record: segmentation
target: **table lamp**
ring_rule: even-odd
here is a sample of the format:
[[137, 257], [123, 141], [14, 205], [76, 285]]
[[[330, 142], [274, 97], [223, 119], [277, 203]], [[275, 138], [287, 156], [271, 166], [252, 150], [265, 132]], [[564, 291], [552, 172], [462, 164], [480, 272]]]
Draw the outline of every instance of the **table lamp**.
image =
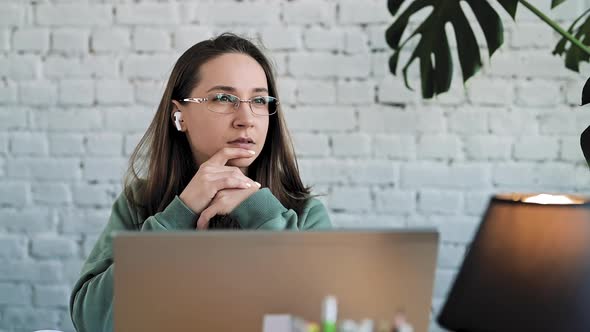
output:
[[569, 331], [590, 331], [590, 203], [587, 198], [569, 195], [527, 194], [496, 195], [491, 199], [486, 212], [438, 317], [439, 325], [452, 331], [476, 332]]

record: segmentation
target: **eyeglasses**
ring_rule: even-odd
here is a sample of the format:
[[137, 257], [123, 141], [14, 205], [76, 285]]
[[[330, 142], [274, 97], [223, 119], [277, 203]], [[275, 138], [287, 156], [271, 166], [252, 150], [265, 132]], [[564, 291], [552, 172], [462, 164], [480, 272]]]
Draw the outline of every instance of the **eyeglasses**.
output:
[[224, 93], [213, 93], [204, 98], [186, 98], [181, 100], [185, 102], [202, 103], [207, 103], [207, 109], [213, 112], [225, 114], [234, 113], [239, 107], [241, 103], [248, 103], [253, 114], [260, 116], [269, 116], [275, 114], [277, 111], [277, 106], [279, 102], [277, 98], [269, 96], [258, 96], [243, 100], [236, 96]]

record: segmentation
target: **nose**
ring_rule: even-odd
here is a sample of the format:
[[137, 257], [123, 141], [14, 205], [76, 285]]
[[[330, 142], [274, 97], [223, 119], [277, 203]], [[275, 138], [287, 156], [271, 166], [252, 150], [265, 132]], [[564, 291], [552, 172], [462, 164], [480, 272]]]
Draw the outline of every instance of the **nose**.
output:
[[241, 102], [237, 110], [235, 111], [234, 116], [233, 126], [236, 128], [246, 128], [253, 127], [255, 122], [254, 114], [252, 112], [249, 103], [245, 102]]

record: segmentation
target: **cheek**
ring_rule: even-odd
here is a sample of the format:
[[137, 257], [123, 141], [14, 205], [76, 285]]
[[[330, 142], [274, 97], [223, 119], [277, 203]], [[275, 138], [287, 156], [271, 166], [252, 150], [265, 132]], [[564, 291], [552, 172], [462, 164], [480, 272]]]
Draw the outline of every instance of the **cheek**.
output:
[[207, 118], [201, 119], [193, 118], [189, 123], [189, 134], [191, 146], [199, 152], [206, 155], [213, 155], [219, 148], [222, 143], [223, 123], [220, 121], [211, 121]]

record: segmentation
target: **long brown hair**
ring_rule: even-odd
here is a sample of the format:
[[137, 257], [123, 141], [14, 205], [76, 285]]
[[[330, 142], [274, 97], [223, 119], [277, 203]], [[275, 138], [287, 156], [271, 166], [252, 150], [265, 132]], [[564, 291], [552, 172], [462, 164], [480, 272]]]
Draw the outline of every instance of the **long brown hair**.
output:
[[[197, 43], [182, 54], [173, 68], [154, 118], [132, 154], [124, 183], [124, 192], [131, 205], [145, 218], [161, 211], [178, 195], [184, 190], [198, 169], [193, 157], [188, 140], [185, 134], [176, 130], [170, 116], [173, 109], [172, 99], [179, 101], [187, 96], [200, 81], [199, 70], [202, 65], [213, 58], [229, 53], [239, 53], [248, 55], [257, 61], [265, 72], [270, 96], [278, 98], [273, 70], [268, 60], [258, 47], [248, 40], [233, 34], [225, 33], [217, 37]], [[248, 175], [263, 186], [268, 188], [286, 208], [293, 209], [300, 215], [306, 202], [310, 197], [310, 188], [304, 186], [301, 180], [291, 138], [279, 103], [277, 113], [271, 115], [265, 144], [257, 159], [248, 167]]]

